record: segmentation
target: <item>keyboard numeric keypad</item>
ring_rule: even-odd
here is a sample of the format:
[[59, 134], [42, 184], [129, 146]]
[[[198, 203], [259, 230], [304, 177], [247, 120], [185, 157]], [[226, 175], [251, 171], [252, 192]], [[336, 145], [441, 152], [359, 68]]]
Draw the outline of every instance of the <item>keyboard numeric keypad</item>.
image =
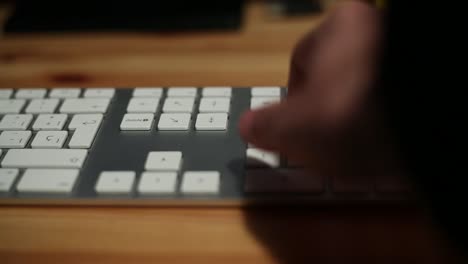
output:
[[0, 114], [18, 114], [23, 108], [26, 103], [26, 100], [22, 99], [0, 99]]
[[100, 114], [106, 113], [110, 102], [110, 98], [74, 98], [72, 99], [65, 99], [60, 108], [60, 113], [71, 114], [89, 114], [93, 113]]
[[59, 99], [53, 98], [48, 98], [46, 99], [35, 99], [31, 100], [25, 111], [27, 113], [35, 114], [48, 113], [54, 113], [59, 103]]
[[34, 123], [32, 128], [37, 131], [40, 130], [62, 130], [67, 120], [67, 115], [65, 114], [43, 114], [39, 115]]
[[35, 136], [34, 140], [32, 141], [31, 146], [33, 148], [62, 148], [66, 139], [67, 139], [68, 133], [67, 131], [39, 131]]
[[29, 131], [2, 131], [0, 135], [0, 148], [24, 148], [28, 142], [33, 132]]
[[4, 116], [0, 122], [0, 130], [24, 130], [28, 129], [29, 126], [33, 119], [33, 115], [29, 114], [9, 114]]
[[47, 90], [43, 88], [29, 89], [23, 89], [25, 88], [17, 90], [17, 91], [15, 95], [15, 98], [20, 99], [29, 99], [44, 98], [47, 92]]

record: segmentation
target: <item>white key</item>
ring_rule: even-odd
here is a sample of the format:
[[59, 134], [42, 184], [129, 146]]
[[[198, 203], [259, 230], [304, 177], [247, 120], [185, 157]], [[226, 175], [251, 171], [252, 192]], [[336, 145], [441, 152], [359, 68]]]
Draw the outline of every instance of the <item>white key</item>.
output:
[[78, 177], [79, 171], [78, 169], [27, 169], [23, 175], [18, 183], [17, 187], [17, 191], [21, 194], [22, 193], [53, 193], [68, 194], [72, 191], [76, 181]]
[[60, 113], [86, 114], [87, 113], [105, 113], [107, 110], [111, 99], [105, 98], [77, 98], [75, 99], [65, 99], [60, 109]]
[[81, 89], [79, 88], [55, 88], [53, 89], [52, 89], [49, 95], [50, 98], [66, 99], [67, 98], [77, 98], [79, 97], [81, 93]]
[[81, 168], [87, 156], [87, 150], [75, 149], [10, 149], [4, 157], [1, 163], [2, 167], [9, 168]]
[[232, 92], [232, 88], [230, 87], [205, 87], [204, 89], [203, 87], [202, 95], [205, 97], [231, 97]]
[[89, 88], [85, 90], [83, 97], [86, 98], [111, 98], [113, 97], [115, 93], [115, 89], [113, 88]]
[[161, 130], [188, 130], [190, 125], [191, 114], [185, 113], [165, 113], [161, 114], [160, 119], [158, 125], [158, 129]]
[[31, 122], [33, 118], [33, 115], [29, 114], [19, 114], [15, 115], [5, 115], [1, 121], [0, 122], [0, 130], [26, 130]]
[[33, 132], [29, 131], [3, 131], [0, 136], [0, 148], [24, 148], [28, 142]]
[[33, 130], [62, 130], [67, 120], [67, 115], [65, 114], [40, 114], [36, 119], [36, 120], [32, 126]]
[[12, 114], [19, 113], [23, 108], [26, 102], [26, 100], [22, 99], [0, 99], [0, 114]]
[[228, 115], [225, 113], [201, 113], [199, 114], [198, 114], [195, 126], [196, 130], [225, 130], [227, 129], [227, 125]]
[[42, 113], [54, 113], [59, 103], [59, 99], [55, 99], [50, 98], [46, 99], [35, 99], [31, 100], [28, 106], [25, 111], [27, 113], [37, 114]]
[[135, 172], [131, 171], [102, 171], [95, 187], [95, 191], [99, 194], [126, 194], [130, 193], [135, 179]]
[[7, 169], [1, 168], [0, 171], [0, 192], [8, 192], [13, 184], [14, 180], [15, 180], [19, 173], [19, 170], [17, 169]]
[[143, 172], [138, 187], [138, 192], [141, 194], [161, 194], [174, 193], [176, 188], [177, 177], [177, 173], [173, 172]]
[[101, 114], [78, 114], [74, 115], [68, 127], [69, 130], [74, 130], [80, 127], [99, 127], [103, 119], [103, 115]]
[[251, 103], [250, 108], [252, 109], [256, 109], [265, 107], [275, 103], [281, 102], [279, 97], [254, 97], [252, 98], [251, 99]]
[[159, 104], [159, 98], [131, 98], [127, 107], [127, 112], [132, 113], [155, 113]]
[[251, 90], [251, 95], [254, 97], [258, 96], [267, 97], [277, 97], [281, 96], [281, 88], [279, 87], [252, 87]]
[[40, 88], [36, 89], [21, 89], [17, 90], [16, 95], [15, 93], [15, 98], [20, 99], [27, 99], [44, 98], [46, 94], [47, 90], [43, 88]]
[[70, 149], [71, 148], [82, 148], [86, 149], [90, 148], [96, 136], [97, 132], [99, 128], [98, 126], [87, 126], [85, 127], [78, 127], [75, 131], [68, 145]]
[[125, 114], [120, 125], [120, 130], [150, 130], [152, 126], [154, 119], [154, 115], [152, 114]]
[[176, 171], [180, 169], [182, 161], [182, 152], [176, 151], [152, 151], [154, 152], [149, 152], [145, 163], [145, 170], [166, 171]]
[[247, 166], [252, 167], [279, 167], [279, 155], [275, 153], [259, 149], [251, 148], [247, 150], [246, 154], [247, 160]]
[[199, 112], [217, 113], [225, 113], [229, 112], [230, 104], [230, 98], [214, 97], [207, 97], [201, 99], [199, 108]]
[[13, 93], [13, 89], [6, 89], [2, 88], [1, 90], [0, 88], [0, 99], [7, 99], [11, 98], [11, 96]]
[[197, 88], [195, 87], [170, 87], [168, 90], [168, 97], [196, 97], [197, 93]]
[[66, 139], [67, 139], [68, 133], [67, 131], [39, 131], [32, 142], [31, 145], [32, 148], [62, 148], [63, 145]]
[[158, 97], [158, 98], [162, 96], [163, 92], [163, 89], [160, 87], [136, 87], [133, 91], [133, 97]]
[[180, 97], [182, 98], [166, 98], [163, 108], [163, 112], [168, 113], [190, 113], [193, 111], [194, 103], [194, 98], [186, 98]]
[[220, 182], [220, 173], [216, 171], [188, 171], [184, 173], [181, 188], [182, 193], [189, 194], [216, 194], [219, 192]]

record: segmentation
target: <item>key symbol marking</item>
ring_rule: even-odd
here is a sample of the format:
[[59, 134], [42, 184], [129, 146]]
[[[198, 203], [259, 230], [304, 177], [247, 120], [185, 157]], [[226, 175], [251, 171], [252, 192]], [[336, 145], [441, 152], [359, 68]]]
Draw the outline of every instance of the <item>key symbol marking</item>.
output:
[[96, 122], [96, 120], [89, 120], [91, 121], [86, 121], [82, 123], [84, 125], [88, 125], [97, 123]]

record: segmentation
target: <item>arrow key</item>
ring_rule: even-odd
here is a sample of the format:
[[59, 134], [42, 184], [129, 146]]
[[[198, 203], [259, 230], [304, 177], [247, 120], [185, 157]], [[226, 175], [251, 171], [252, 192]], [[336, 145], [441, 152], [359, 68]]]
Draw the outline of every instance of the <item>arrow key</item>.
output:
[[182, 152], [176, 151], [153, 151], [148, 154], [145, 164], [145, 170], [152, 171], [177, 171], [180, 169], [182, 161]]
[[136, 173], [132, 171], [103, 171], [100, 175], [98, 180], [95, 186], [95, 191], [99, 194], [126, 194], [130, 193], [134, 183], [135, 179]]
[[198, 114], [197, 119], [195, 126], [196, 130], [226, 130], [227, 128], [228, 115], [225, 113], [202, 113]]
[[26, 130], [31, 122], [33, 118], [33, 115], [29, 114], [9, 114], [4, 116], [0, 122], [0, 130]]

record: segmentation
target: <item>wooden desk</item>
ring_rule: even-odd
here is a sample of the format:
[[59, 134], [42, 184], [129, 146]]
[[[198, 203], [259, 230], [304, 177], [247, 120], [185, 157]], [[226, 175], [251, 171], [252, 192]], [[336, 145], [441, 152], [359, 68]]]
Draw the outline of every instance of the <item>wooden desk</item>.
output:
[[[450, 255], [444, 248], [437, 230], [420, 209], [390, 208], [328, 208], [246, 210], [239, 208], [212, 208], [208, 209], [174, 208], [108, 208], [16, 207], [0, 206], [0, 263], [79, 263], [84, 262], [121, 263], [285, 263], [354, 262], [358, 260], [369, 263], [412, 261], [420, 263], [444, 263]], [[313, 17], [276, 21], [265, 16], [259, 3], [249, 6], [245, 27], [237, 33], [172, 34], [93, 34], [42, 36], [19, 36], [0, 39], [0, 87], [43, 86], [100, 86], [187, 85], [283, 85], [287, 80], [289, 56], [294, 45], [303, 33], [317, 25], [321, 17]]]
[[297, 40], [307, 31], [316, 26], [319, 18], [312, 17], [293, 19], [287, 22], [268, 17], [263, 7], [257, 3], [248, 9], [243, 29], [238, 32], [226, 32], [194, 34], [90, 34], [46, 36], [38, 35], [5, 38], [0, 41], [0, 87], [17, 86], [82, 86], [117, 85], [121, 86], [168, 85], [258, 85], [285, 84], [287, 80], [290, 53]]

